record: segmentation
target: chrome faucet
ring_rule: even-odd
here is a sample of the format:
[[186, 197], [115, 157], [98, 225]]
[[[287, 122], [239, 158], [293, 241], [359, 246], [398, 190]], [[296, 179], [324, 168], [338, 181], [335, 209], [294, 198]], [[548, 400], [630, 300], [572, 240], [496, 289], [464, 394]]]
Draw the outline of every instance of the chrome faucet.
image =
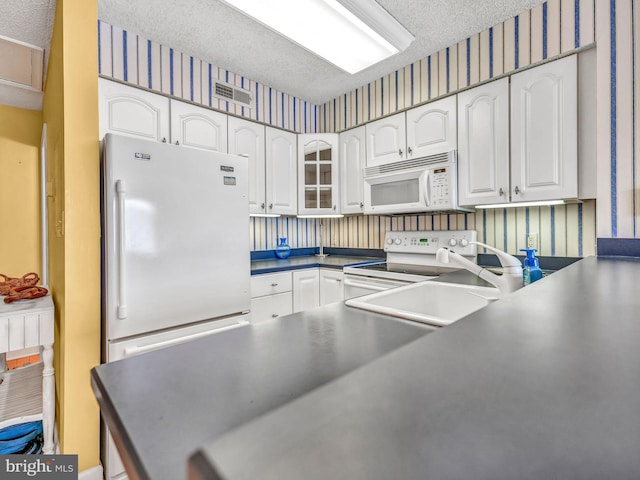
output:
[[497, 275], [474, 263], [455, 252], [445, 247], [439, 248], [436, 253], [436, 257], [437, 261], [447, 264], [454, 263], [464, 268], [497, 287], [502, 295], [506, 295], [518, 289], [523, 287], [523, 272], [521, 263], [517, 258], [500, 250], [482, 243], [474, 241], [470, 241], [469, 243], [481, 246], [496, 254], [503, 268], [503, 275]]

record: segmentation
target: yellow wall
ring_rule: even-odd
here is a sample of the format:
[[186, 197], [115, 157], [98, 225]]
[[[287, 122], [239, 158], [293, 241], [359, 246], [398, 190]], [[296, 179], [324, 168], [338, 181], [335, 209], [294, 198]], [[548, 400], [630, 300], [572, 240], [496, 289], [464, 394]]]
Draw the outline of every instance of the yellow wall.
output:
[[100, 239], [98, 119], [97, 96], [97, 2], [82, 0], [58, 0], [43, 105], [43, 120], [47, 123], [48, 179], [52, 185], [49, 201], [49, 252], [50, 284], [56, 307], [56, 331], [54, 365], [56, 369], [57, 421], [62, 453], [78, 454], [80, 471], [99, 464], [99, 410], [90, 386], [90, 369], [100, 363]]
[[42, 116], [41, 112], [0, 105], [0, 272], [12, 276], [20, 276], [28, 272], [36, 272], [41, 275], [40, 224], [39, 152], [42, 124]]

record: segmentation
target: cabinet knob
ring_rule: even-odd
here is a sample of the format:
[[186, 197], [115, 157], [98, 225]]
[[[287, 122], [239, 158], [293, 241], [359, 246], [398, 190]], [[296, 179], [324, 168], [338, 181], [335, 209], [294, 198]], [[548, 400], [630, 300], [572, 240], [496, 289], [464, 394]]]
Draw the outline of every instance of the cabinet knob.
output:
[[517, 196], [520, 192], [520, 190], [518, 186], [516, 186], [514, 190], [514, 191]]
[[277, 287], [278, 285], [278, 283], [273, 283], [272, 282], [271, 287]]
[[333, 205], [333, 209], [335, 212], [336, 208], [336, 205]]
[[162, 143], [167, 143], [166, 137], [163, 137], [162, 139]]
[[360, 208], [362, 209], [364, 206], [363, 202], [360, 202]]
[[264, 201], [261, 205], [261, 209], [264, 210], [265, 209], [265, 205]]
[[408, 154], [411, 155], [412, 155], [412, 148], [410, 147], [408, 147]]
[[336, 279], [336, 282], [342, 282], [342, 279]]
[[179, 145], [179, 141], [177, 140], [176, 139], [175, 145]]
[[271, 204], [273, 203], [269, 204], [269, 209], [273, 209], [273, 204]]
[[499, 196], [503, 196], [504, 195], [504, 191], [503, 188], [500, 188], [499, 191]]
[[272, 313], [272, 318], [276, 318], [280, 315], [274, 313], [273, 315]]
[[403, 155], [403, 151], [404, 150], [400, 149], [398, 151], [399, 156], [402, 157]]

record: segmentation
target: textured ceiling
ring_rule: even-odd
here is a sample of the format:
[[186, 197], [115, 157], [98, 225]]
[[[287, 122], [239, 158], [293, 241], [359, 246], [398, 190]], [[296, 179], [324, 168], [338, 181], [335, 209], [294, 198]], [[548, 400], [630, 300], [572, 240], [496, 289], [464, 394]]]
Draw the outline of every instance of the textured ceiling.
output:
[[[320, 104], [414, 62], [539, 4], [544, 0], [377, 0], [417, 38], [406, 51], [354, 75], [347, 74], [236, 11], [218, 0], [98, 0], [99, 19], [126, 29], [277, 89], [315, 103]], [[43, 47], [48, 55], [55, 8], [55, 0], [0, 0], [0, 35]], [[331, 35], [331, 27], [327, 25], [327, 35]]]
[[[408, 50], [354, 75], [342, 71], [245, 16], [218, 0], [109, 0], [99, 0], [99, 18], [106, 22], [132, 31], [195, 56], [236, 73], [317, 104], [323, 103], [391, 72], [414, 62], [498, 23], [540, 4], [544, 0], [377, 0], [417, 38]], [[331, 35], [331, 26], [327, 25], [327, 35]], [[314, 22], [311, 18], [303, 21]]]

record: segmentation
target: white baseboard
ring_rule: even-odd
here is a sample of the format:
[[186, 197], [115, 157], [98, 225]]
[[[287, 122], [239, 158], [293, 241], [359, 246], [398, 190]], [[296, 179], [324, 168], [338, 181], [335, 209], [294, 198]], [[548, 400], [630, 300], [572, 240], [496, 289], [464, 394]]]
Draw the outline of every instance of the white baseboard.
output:
[[78, 476], [78, 480], [104, 480], [103, 473], [103, 468], [99, 465], [80, 472]]

